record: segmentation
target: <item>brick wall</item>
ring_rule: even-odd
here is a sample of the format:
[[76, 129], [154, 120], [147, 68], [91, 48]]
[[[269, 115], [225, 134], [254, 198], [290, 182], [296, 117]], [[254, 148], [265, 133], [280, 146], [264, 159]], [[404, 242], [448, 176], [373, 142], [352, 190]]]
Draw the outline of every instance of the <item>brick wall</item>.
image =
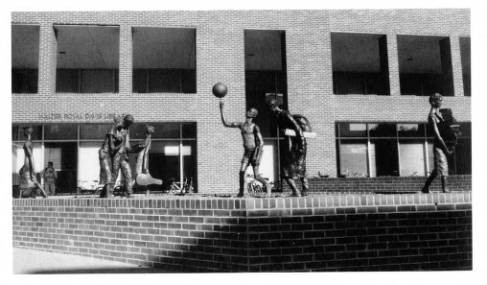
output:
[[[410, 192], [419, 192], [422, 188], [426, 180], [426, 177], [377, 177], [373, 178], [313, 178], [309, 179], [311, 192], [337, 192], [341, 193], [354, 192]], [[450, 191], [471, 191], [471, 175], [452, 175], [448, 177], [448, 187]], [[430, 191], [441, 191], [441, 183], [439, 178], [433, 182], [430, 188]]]
[[467, 269], [472, 268], [471, 231], [471, 192], [444, 194], [395, 194], [391, 195], [375, 194], [333, 194], [300, 198], [249, 198], [245, 199], [204, 197], [174, 197], [163, 199], [18, 199], [13, 201], [13, 246], [82, 255], [161, 268], [162, 271], [282, 271], [378, 270]]
[[[399, 75], [397, 59], [397, 34], [450, 36], [455, 92], [455, 96], [443, 99], [445, 107], [452, 108], [458, 121], [470, 121], [470, 97], [463, 97], [459, 44], [459, 37], [470, 35], [470, 10], [460, 9], [422, 9], [418, 10], [354, 10], [194, 11], [32, 12], [12, 12], [12, 22], [40, 24], [39, 94], [12, 94], [12, 118], [14, 123], [33, 122], [42, 122], [38, 114], [47, 113], [132, 113], [137, 121], [197, 121], [197, 168], [200, 188], [213, 192], [221, 192], [238, 188], [238, 170], [242, 152], [240, 133], [223, 128], [218, 115], [218, 101], [211, 93], [211, 86], [218, 81], [226, 82], [230, 91], [226, 98], [226, 114], [229, 121], [242, 120], [245, 110], [245, 82], [244, 29], [284, 30], [286, 37], [286, 52], [289, 110], [307, 116], [318, 135], [317, 139], [310, 139], [308, 145], [308, 169], [311, 176], [321, 172], [336, 178], [336, 149], [334, 129], [334, 121], [425, 121], [429, 106], [425, 97], [399, 95]], [[118, 94], [80, 94], [55, 93], [56, 42], [52, 26], [54, 24], [103, 24], [120, 26], [120, 85]], [[130, 31], [132, 26], [175, 27], [190, 27], [196, 29], [197, 94], [154, 93], [148, 94], [132, 94], [132, 39]], [[333, 95], [332, 87], [330, 32], [377, 33], [387, 35], [391, 96], [359, 95]]]

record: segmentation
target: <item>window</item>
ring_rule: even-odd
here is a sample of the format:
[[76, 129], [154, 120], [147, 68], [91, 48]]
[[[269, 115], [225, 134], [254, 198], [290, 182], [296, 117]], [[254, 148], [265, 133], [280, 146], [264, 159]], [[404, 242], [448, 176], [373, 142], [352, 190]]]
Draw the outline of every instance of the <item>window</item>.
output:
[[386, 95], [390, 94], [389, 85], [389, 78], [387, 48], [386, 35], [339, 33], [331, 33], [333, 79], [333, 90], [334, 94], [367, 94]]
[[471, 64], [470, 66], [471, 58], [471, 48], [470, 37], [461, 37], [460, 40], [461, 63], [462, 67], [462, 72], [464, 92], [464, 96], [471, 96]]
[[[422, 176], [429, 175], [433, 168], [433, 140], [431, 132], [427, 130], [426, 123], [346, 123], [338, 122], [336, 126], [337, 148], [338, 153], [337, 160], [339, 171], [339, 176], [346, 177], [406, 176]], [[471, 146], [470, 123], [460, 123], [461, 134], [458, 138], [458, 143], [456, 147], [454, 156], [450, 157], [449, 168], [451, 174], [471, 174]]]
[[31, 25], [17, 25], [12, 25], [12, 93], [38, 93], [38, 73], [39, 51], [39, 26]]
[[57, 42], [57, 60], [56, 83], [56, 92], [81, 93], [118, 93], [119, 45], [119, 26], [71, 25], [54, 25]]
[[[76, 193], [76, 188], [89, 189], [94, 189], [98, 186], [99, 176], [99, 162], [98, 153], [107, 132], [111, 128], [111, 124], [60, 124], [33, 125], [34, 131], [32, 135], [34, 146], [35, 169], [39, 173], [47, 166], [47, 162], [51, 161], [58, 173], [57, 188], [57, 193]], [[183, 123], [147, 123], [135, 123], [130, 129], [131, 145], [141, 142], [145, 137], [145, 125], [149, 124], [155, 126], [155, 131], [152, 136], [152, 143], [149, 161], [149, 170], [153, 177], [162, 179], [164, 183], [163, 187], [168, 188], [172, 181], [178, 181], [182, 177], [190, 178], [193, 182], [193, 186], [197, 189], [196, 154], [196, 123], [187, 122]], [[23, 129], [26, 125], [14, 124], [12, 128], [13, 145], [12, 149], [13, 159], [13, 170], [14, 186], [19, 184], [18, 171], [23, 164]], [[129, 160], [135, 177], [135, 167], [137, 154], [130, 154]]]
[[172, 93], [196, 93], [196, 30], [187, 28], [164, 28], [142, 27], [132, 27], [133, 45], [133, 92], [138, 93], [153, 93], [157, 92]]
[[453, 96], [453, 81], [450, 42], [448, 37], [419, 36], [408, 36], [405, 35], [397, 37], [400, 80], [400, 89], [402, 95], [409, 95], [428, 96], [437, 92], [445, 96]]

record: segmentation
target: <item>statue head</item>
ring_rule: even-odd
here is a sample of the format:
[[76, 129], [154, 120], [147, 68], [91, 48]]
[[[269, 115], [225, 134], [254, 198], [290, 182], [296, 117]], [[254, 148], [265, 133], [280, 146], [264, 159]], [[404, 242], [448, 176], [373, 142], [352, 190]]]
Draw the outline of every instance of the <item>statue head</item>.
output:
[[153, 134], [155, 130], [154, 126], [150, 125], [146, 125], [146, 134]]
[[134, 119], [132, 115], [128, 114], [124, 116], [123, 121], [123, 127], [126, 128], [127, 128], [134, 123]]
[[256, 118], [258, 114], [258, 110], [255, 108], [249, 108], [246, 114], [247, 119], [248, 118]]
[[429, 97], [429, 103], [430, 103], [432, 107], [438, 108], [441, 107], [443, 99], [443, 96], [439, 93], [435, 93]]
[[120, 116], [116, 116], [113, 118], [114, 124], [117, 127], [121, 127], [122, 125], [122, 117]]
[[273, 99], [270, 99], [267, 103], [270, 109], [274, 114], [278, 114], [282, 111], [278, 105], [277, 100]]
[[32, 126], [28, 126], [23, 128], [24, 130], [24, 136], [26, 137], [30, 136], [33, 132], [33, 130]]

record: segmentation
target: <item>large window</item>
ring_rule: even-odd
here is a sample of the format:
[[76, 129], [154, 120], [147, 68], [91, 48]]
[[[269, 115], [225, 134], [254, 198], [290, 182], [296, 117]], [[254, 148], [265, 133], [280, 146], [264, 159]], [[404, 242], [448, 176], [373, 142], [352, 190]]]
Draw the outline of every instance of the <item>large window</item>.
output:
[[119, 48], [119, 26], [72, 25], [54, 25], [57, 42], [57, 61], [56, 84], [56, 92], [79, 93], [118, 93]]
[[389, 88], [389, 77], [386, 35], [361, 34], [343, 33], [331, 33], [333, 79], [333, 90], [334, 94], [366, 94], [387, 95], [390, 93]]
[[451, 55], [450, 46], [450, 39], [447, 37], [421, 36], [408, 36], [404, 35], [397, 37], [400, 80], [400, 89], [402, 95], [409, 95], [428, 96], [437, 92], [445, 96], [454, 96]]
[[[99, 178], [99, 164], [98, 153], [106, 133], [110, 128], [112, 124], [90, 124], [57, 124], [35, 125], [33, 134], [35, 170], [39, 173], [47, 166], [47, 162], [51, 161], [58, 173], [57, 188], [57, 193], [76, 193], [77, 188], [86, 189], [94, 189], [98, 186]], [[193, 185], [197, 190], [196, 163], [196, 123], [187, 123], [146, 123], [155, 126], [155, 132], [152, 137], [152, 144], [149, 159], [149, 170], [153, 177], [164, 180], [163, 188], [168, 188], [173, 181], [180, 181], [181, 176], [193, 180]], [[14, 185], [19, 185], [18, 171], [23, 165], [24, 154], [22, 148], [24, 140], [23, 135], [23, 125], [14, 124], [12, 128], [13, 145], [12, 149], [13, 159], [13, 175]], [[145, 123], [135, 123], [130, 130], [131, 144], [141, 143], [145, 137]], [[130, 163], [135, 179], [135, 167], [137, 154], [130, 154]]]
[[464, 96], [471, 96], [471, 48], [470, 37], [461, 37], [460, 40], [461, 63], [462, 67], [462, 72], [464, 92]]
[[39, 51], [39, 26], [31, 25], [12, 25], [12, 93], [37, 93], [38, 89], [38, 73]]
[[[433, 162], [433, 134], [427, 128], [425, 123], [355, 123], [341, 122], [336, 124], [336, 130], [339, 176], [344, 177], [406, 176], [424, 176], [429, 174], [434, 167]], [[451, 174], [471, 174], [471, 148], [470, 123], [460, 123], [461, 134], [458, 138], [458, 142], [454, 155], [449, 158], [449, 170]]]
[[143, 27], [132, 27], [133, 45], [133, 93], [154, 93], [158, 92], [173, 93], [196, 93], [196, 30], [187, 28], [165, 28]]

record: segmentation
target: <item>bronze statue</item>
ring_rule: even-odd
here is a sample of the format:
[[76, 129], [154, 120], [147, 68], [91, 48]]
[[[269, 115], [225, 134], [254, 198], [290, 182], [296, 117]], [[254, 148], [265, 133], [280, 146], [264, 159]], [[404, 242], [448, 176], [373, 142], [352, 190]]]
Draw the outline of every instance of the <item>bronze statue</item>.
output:
[[132, 188], [133, 184], [132, 180], [131, 169], [129, 163], [129, 158], [128, 154], [132, 149], [130, 145], [129, 127], [133, 124], [134, 120], [133, 116], [129, 114], [129, 115], [124, 116], [122, 124], [117, 126], [115, 129], [114, 151], [112, 155], [112, 166], [113, 171], [112, 180], [113, 184], [115, 184], [118, 174], [121, 169], [122, 173], [122, 185], [124, 189], [124, 196], [129, 197], [133, 194]]
[[121, 134], [116, 132], [117, 127], [121, 126], [122, 122], [120, 117], [114, 117], [114, 123], [110, 130], [106, 134], [102, 145], [99, 151], [100, 173], [99, 184], [104, 185], [103, 189], [99, 197], [106, 197], [108, 198], [113, 196], [114, 181], [115, 178], [112, 177], [112, 157], [115, 152], [120, 148], [121, 144], [114, 145], [116, 141], [122, 142]]
[[[287, 141], [286, 139], [287, 146], [284, 150], [284, 156], [282, 160], [282, 175], [292, 189], [293, 196], [306, 196], [309, 189], [308, 180], [306, 176], [306, 160], [307, 144], [305, 136], [303, 132], [309, 127], [309, 122], [305, 117], [298, 115], [293, 116], [287, 111], [280, 108], [275, 99], [268, 100], [268, 103], [270, 108], [276, 117], [278, 125], [280, 129], [286, 131]], [[294, 179], [300, 178], [302, 185], [302, 193], [297, 188]]]
[[421, 191], [424, 193], [429, 193], [429, 187], [435, 178], [440, 175], [443, 193], [449, 192], [447, 187], [448, 165], [447, 155], [451, 155], [453, 153], [452, 148], [449, 148], [445, 142], [441, 130], [445, 128], [445, 119], [440, 111], [443, 99], [441, 94], [437, 93], [429, 97], [429, 101], [431, 108], [428, 117], [428, 124], [434, 135], [434, 142], [433, 146], [434, 154], [434, 168]]
[[160, 179], [153, 178], [149, 172], [149, 151], [151, 147], [151, 141], [152, 133], [154, 133], [154, 127], [146, 124], [146, 137], [143, 144], [137, 145], [136, 151], [140, 151], [137, 156], [136, 169], [136, 181], [137, 185], [141, 186], [154, 185], [163, 185], [162, 180]]
[[24, 154], [24, 164], [19, 171], [20, 179], [20, 186], [19, 184], [20, 191], [19, 198], [22, 198], [23, 194], [29, 192], [31, 197], [35, 197], [38, 191], [39, 191], [44, 198], [47, 198], [47, 194], [45, 192], [43, 188], [37, 180], [36, 175], [34, 168], [33, 147], [32, 143], [31, 138], [33, 131], [33, 127], [27, 127], [23, 129], [26, 140], [23, 146]]
[[244, 151], [239, 174], [239, 185], [240, 185], [238, 197], [243, 197], [246, 189], [245, 172], [250, 164], [253, 168], [253, 170], [255, 179], [260, 182], [265, 186], [268, 198], [271, 194], [271, 187], [269, 183], [265, 178], [261, 176], [259, 169], [260, 162], [262, 155], [264, 143], [259, 127], [252, 121], [258, 115], [258, 111], [254, 108], [249, 109], [246, 114], [246, 122], [231, 123], [227, 123], [224, 118], [223, 114], [224, 102], [220, 101], [220, 109], [221, 119], [224, 126], [232, 128], [239, 128], [241, 132], [243, 140]]

